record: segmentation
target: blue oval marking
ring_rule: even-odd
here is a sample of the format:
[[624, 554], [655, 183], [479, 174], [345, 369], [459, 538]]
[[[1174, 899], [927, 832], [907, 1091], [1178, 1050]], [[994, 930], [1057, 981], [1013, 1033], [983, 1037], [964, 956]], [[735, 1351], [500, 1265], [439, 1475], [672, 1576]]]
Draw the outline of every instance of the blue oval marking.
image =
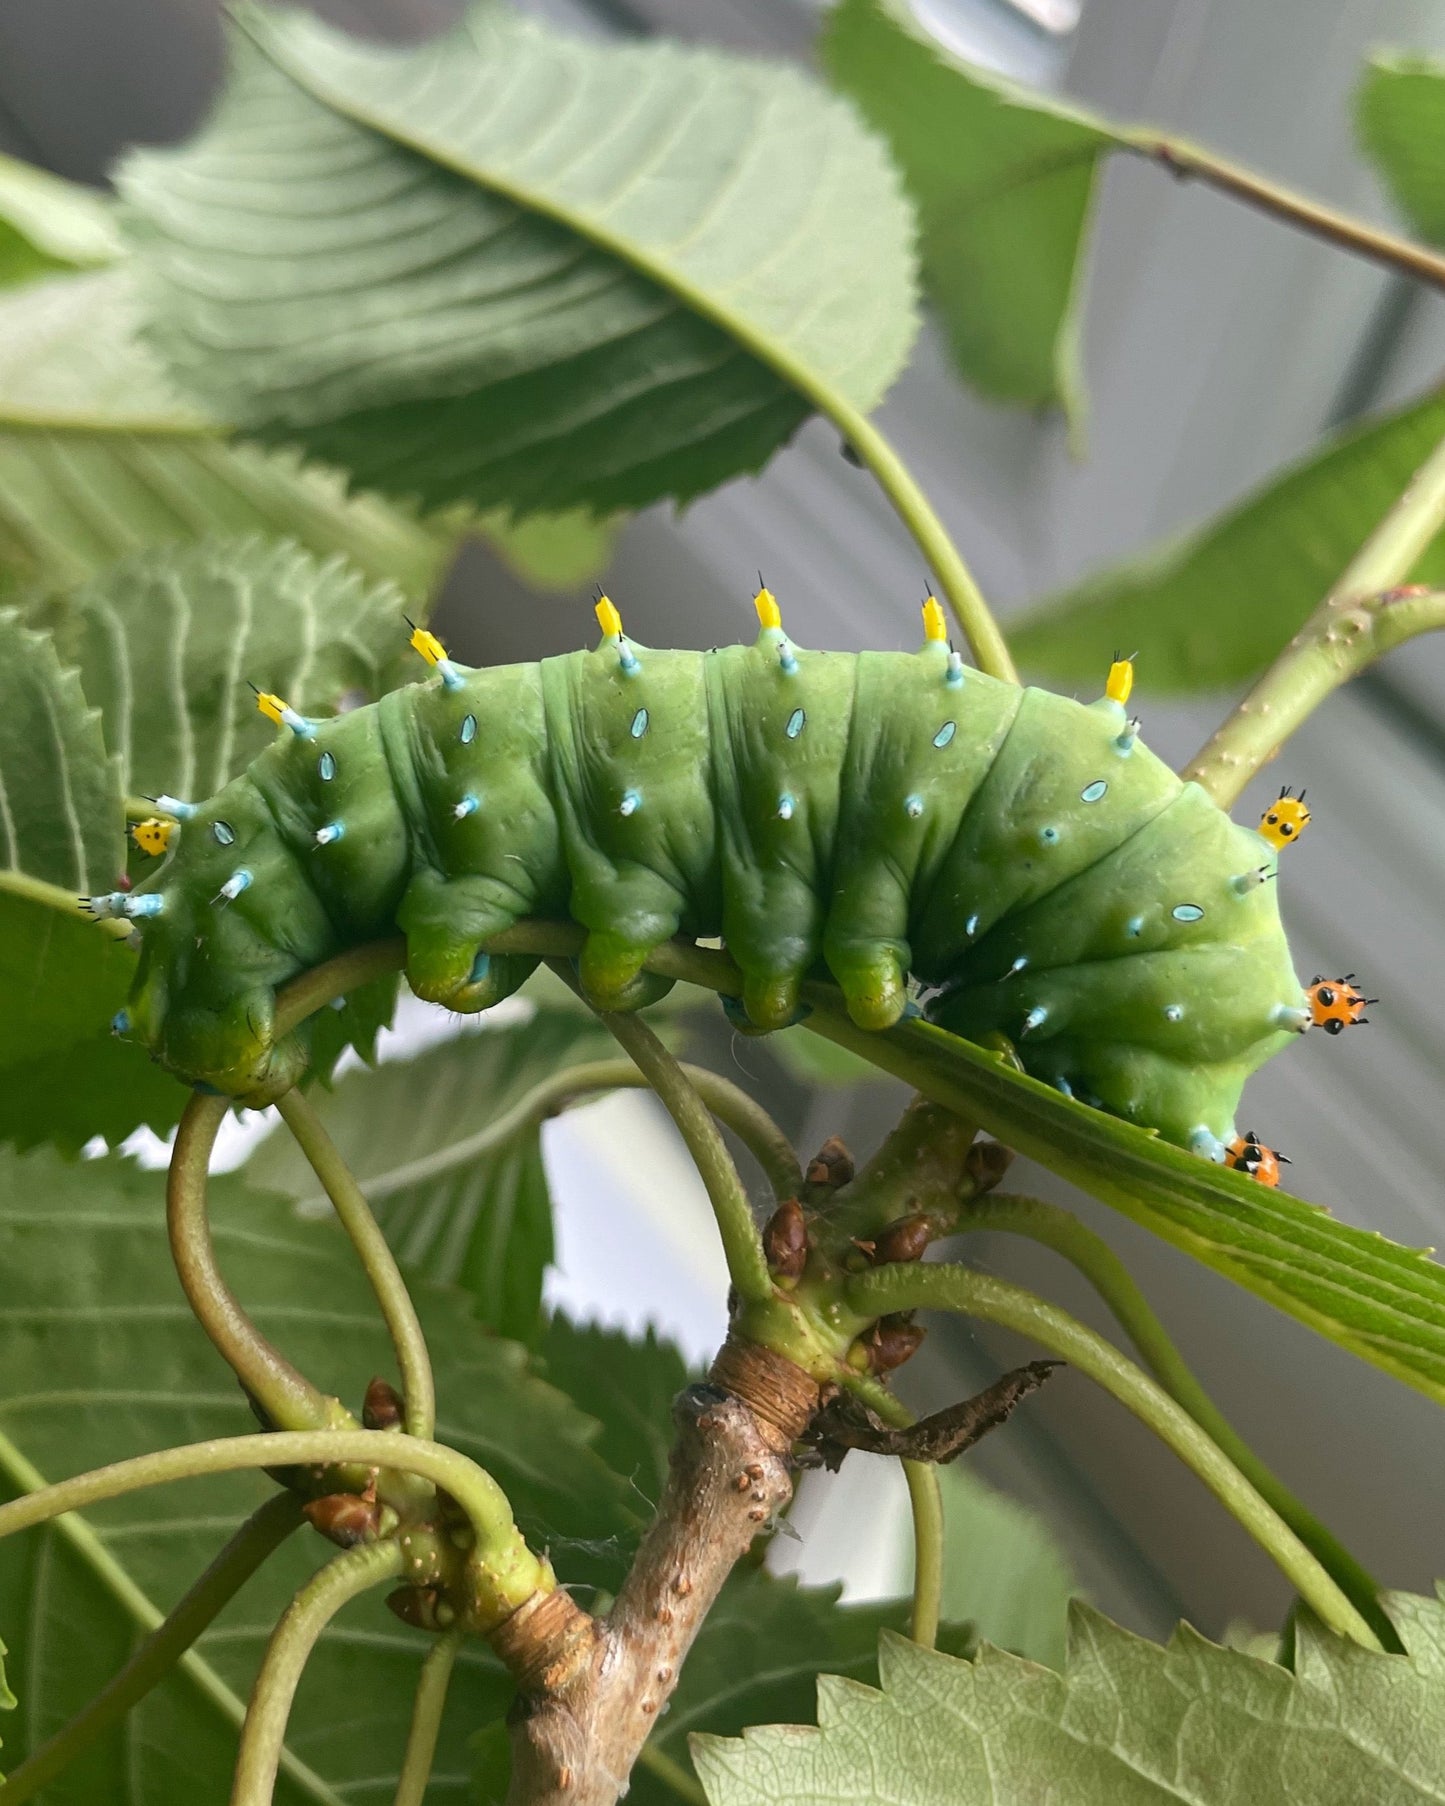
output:
[[956, 722], [951, 720], [944, 723], [935, 735], [932, 742], [935, 748], [942, 749], [949, 745], [956, 733]]
[[1086, 803], [1094, 803], [1102, 799], [1106, 793], [1108, 788], [1107, 781], [1100, 779], [1089, 784], [1080, 793], [1082, 801]]
[[979, 917], [976, 913], [968, 917], [965, 926], [965, 933], [968, 938], [973, 938], [977, 933], [979, 922]]
[[1174, 919], [1182, 923], [1191, 923], [1202, 919], [1205, 913], [1203, 908], [1195, 904], [1189, 903], [1175, 905], [1171, 912]]
[[640, 738], [647, 732], [650, 718], [648, 710], [644, 707], [638, 709], [632, 719], [630, 726], [630, 735], [635, 739]]
[[111, 1033], [118, 1036], [126, 1035], [130, 1031], [131, 1021], [128, 1012], [124, 1009], [120, 1009], [113, 1018], [110, 1025]]
[[213, 836], [217, 843], [223, 846], [228, 846], [234, 843], [236, 837], [234, 830], [229, 823], [222, 820], [217, 820], [212, 827]]
[[788, 738], [795, 739], [801, 734], [806, 722], [806, 714], [804, 708], [798, 707], [790, 714], [785, 727], [785, 732]]
[[477, 730], [477, 719], [475, 714], [468, 713], [464, 718], [461, 724], [459, 737], [463, 744], [469, 744], [474, 740]]
[[318, 771], [320, 778], [324, 781], [330, 781], [335, 778], [337, 767], [334, 755], [329, 751], [323, 751], [318, 760]]

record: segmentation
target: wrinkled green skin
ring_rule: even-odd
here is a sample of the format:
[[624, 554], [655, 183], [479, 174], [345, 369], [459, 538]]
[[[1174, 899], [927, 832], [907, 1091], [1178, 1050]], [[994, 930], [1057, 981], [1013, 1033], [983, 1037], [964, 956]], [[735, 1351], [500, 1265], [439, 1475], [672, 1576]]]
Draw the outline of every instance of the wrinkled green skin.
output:
[[[781, 632], [765, 628], [755, 644], [701, 654], [632, 648], [641, 668], [627, 676], [619, 641], [533, 665], [474, 670], [453, 690], [436, 678], [277, 742], [184, 826], [164, 866], [141, 888], [165, 893], [164, 913], [138, 923], [144, 942], [129, 1031], [178, 1074], [258, 1103], [280, 1094], [305, 1068], [304, 1038], [272, 1038], [276, 988], [347, 947], [402, 930], [413, 991], [456, 1011], [482, 1010], [518, 987], [534, 961], [479, 957], [479, 944], [524, 917], [573, 918], [587, 930], [579, 978], [598, 1007], [630, 1009], [661, 994], [642, 961], [669, 936], [722, 936], [744, 976], [743, 1008], [761, 1031], [793, 1021], [803, 978], [827, 965], [859, 1026], [881, 1030], [905, 1011], [908, 976], [947, 989], [926, 1008], [944, 1027], [985, 1044], [1006, 1036], [1029, 1073], [1175, 1141], [1219, 1156], [1246, 1076], [1293, 1036], [1272, 1015], [1304, 1006], [1278, 916], [1275, 883], [1236, 889], [1235, 876], [1273, 866], [1274, 852], [1136, 742], [1123, 751], [1124, 709], [1105, 699], [1090, 706], [968, 672], [961, 686], [946, 682], [947, 648], [932, 642], [916, 655], [797, 653], [789, 676]], [[211, 901], [237, 866], [252, 871], [253, 884], [229, 905]], [[314, 830], [339, 818], [345, 837], [318, 848]], [[470, 792], [481, 806], [459, 821], [453, 807]], [[235, 829], [234, 845], [215, 843], [217, 819]], [[1199, 921], [1175, 920], [1179, 903], [1204, 909]], [[1081, 793], [1103, 779], [1108, 791], [1090, 804]], [[319, 774], [324, 750], [336, 761], [330, 782]]]

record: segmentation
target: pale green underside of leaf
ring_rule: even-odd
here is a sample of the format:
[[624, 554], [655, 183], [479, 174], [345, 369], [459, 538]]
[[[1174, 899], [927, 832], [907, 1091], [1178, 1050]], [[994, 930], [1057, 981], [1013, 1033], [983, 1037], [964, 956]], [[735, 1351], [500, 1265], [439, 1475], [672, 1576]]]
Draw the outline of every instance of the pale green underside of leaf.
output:
[[829, 393], [862, 410], [876, 402], [901, 365], [914, 332], [910, 214], [887, 159], [845, 106], [792, 71], [669, 44], [586, 44], [484, 5], [456, 33], [404, 52], [347, 41], [302, 16], [248, 7], [240, 14], [231, 84], [211, 125], [187, 148], [133, 157], [123, 177], [133, 237], [149, 270], [155, 339], [179, 377], [220, 414], [263, 438], [297, 440], [368, 484], [427, 502], [604, 511], [694, 495], [762, 462]]
[[834, 1014], [837, 1030], [852, 1047], [1024, 1155], [1041, 1163], [1342, 1346], [1445, 1403], [1445, 1267], [1420, 1252], [1339, 1222], [1316, 1206], [1199, 1158], [1007, 1067], [994, 1055], [928, 1023], [909, 1022], [877, 1036], [850, 1029]]
[[988, 397], [1030, 406], [1057, 404], [1072, 415], [1082, 406], [1078, 359], [1077, 306], [1100, 162], [1116, 140], [1105, 126], [1072, 109], [1023, 90], [954, 56], [917, 21], [905, 0], [843, 0], [828, 17], [820, 49], [829, 72], [891, 145], [919, 211], [923, 276], [963, 377]]
[[375, 579], [391, 579], [414, 598], [431, 593], [457, 539], [455, 527], [424, 527], [373, 496], [346, 497], [342, 479], [293, 457], [225, 445], [223, 429], [177, 396], [155, 360], [134, 338], [137, 313], [131, 274], [125, 268], [36, 282], [0, 299], [0, 591], [69, 589], [138, 549], [164, 543], [256, 531], [295, 539], [323, 558], [340, 551]]
[[17, 159], [0, 154], [0, 287], [30, 280], [59, 269], [93, 267], [111, 262], [122, 253], [121, 239], [113, 217], [113, 203], [102, 193], [70, 182]]
[[1083, 1606], [1072, 1608], [1068, 1664], [1062, 1677], [985, 1645], [973, 1662], [957, 1661], [884, 1633], [880, 1649], [881, 1691], [826, 1674], [818, 1685], [818, 1729], [768, 1725], [737, 1739], [696, 1738], [693, 1755], [712, 1806], [842, 1806], [865, 1802], [904, 1806], [1168, 1806], [1423, 1806], [1445, 1800], [1445, 1612], [1436, 1600], [1394, 1602], [1410, 1657], [1379, 1655], [1302, 1624], [1296, 1673], [1213, 1644], [1183, 1625], [1164, 1649], [1133, 1636]]
[[[148, 1449], [255, 1428], [238, 1387], [189, 1314], [171, 1268], [164, 1230], [160, 1178], [113, 1159], [68, 1168], [50, 1156], [0, 1156], [0, 1269], [7, 1275], [0, 1324], [0, 1432], [47, 1480]], [[487, 1333], [458, 1294], [420, 1284], [415, 1293], [437, 1366], [441, 1438], [482, 1462], [506, 1489], [529, 1536], [549, 1549], [564, 1579], [615, 1584], [642, 1515], [634, 1494], [588, 1448], [596, 1426], [565, 1398], [530, 1374], [520, 1349]], [[229, 1180], [212, 1181], [217, 1248], [224, 1272], [257, 1322], [319, 1384], [355, 1405], [373, 1373], [396, 1377], [385, 1333], [356, 1258], [332, 1224], [298, 1221], [288, 1203]], [[128, 1657], [138, 1626], [97, 1563], [56, 1528], [0, 1542], [0, 1620], [22, 1709], [9, 1726], [7, 1757], [12, 1765], [89, 1698]], [[290, 1729], [292, 1750], [353, 1806], [390, 1806], [417, 1666], [430, 1641], [403, 1628], [373, 1595], [348, 1612], [326, 1639], [300, 1690]], [[45, 1795], [46, 1806], [161, 1806], [226, 1799], [236, 1726], [191, 1676], [166, 1683]], [[125, 1577], [164, 1610], [169, 1607], [270, 1487], [259, 1475], [239, 1475], [130, 1495], [86, 1515]], [[290, 1591], [330, 1550], [304, 1530], [202, 1640], [198, 1651], [217, 1679], [244, 1697], [270, 1627]], [[462, 1653], [437, 1765], [440, 1798], [460, 1796], [469, 1765], [464, 1743], [495, 1697], [495, 1668], [480, 1648]], [[291, 1780], [277, 1794], [285, 1806], [332, 1797]]]
[[1412, 227], [1430, 243], [1445, 243], [1445, 63], [1423, 56], [1381, 53], [1370, 60], [1357, 99], [1357, 126], [1361, 145], [1376, 165], [1399, 208]]
[[[1438, 393], [1337, 437], [1212, 521], [1172, 541], [1047, 599], [1010, 630], [1010, 644], [1023, 666], [1063, 686], [1096, 679], [1113, 646], [1136, 647], [1140, 686], [1153, 693], [1177, 693], [1241, 683], [1258, 673], [1302, 624], [1400, 494], [1445, 431], [1445, 396]], [[1413, 582], [1445, 583], [1445, 539], [1442, 534], [1414, 568]]]
[[[494, 1148], [472, 1151], [491, 1125], [542, 1080], [578, 1062], [612, 1053], [611, 1038], [593, 1021], [576, 1013], [541, 1011], [524, 1024], [490, 1026], [371, 1072], [353, 1072], [315, 1102], [397, 1254], [410, 1268], [439, 1283], [461, 1285], [471, 1296], [481, 1320], [495, 1331], [530, 1342], [539, 1330], [543, 1276], [553, 1257], [551, 1206], [541, 1159], [540, 1124], [531, 1122]], [[326, 1206], [314, 1174], [289, 1136], [279, 1129], [256, 1151], [247, 1170], [254, 1181], [287, 1192], [311, 1212]]]
[[322, 561], [293, 543], [254, 537], [149, 549], [123, 561], [71, 595], [46, 604], [31, 617], [49, 629], [63, 658], [78, 671], [86, 695], [102, 712], [106, 745], [119, 762], [122, 784], [129, 795], [167, 794], [196, 802], [215, 794], [275, 739], [278, 729], [258, 712], [253, 686], [281, 695], [303, 714], [333, 715], [342, 701], [376, 701], [405, 650], [407, 599], [391, 584], [373, 584], [338, 556]]

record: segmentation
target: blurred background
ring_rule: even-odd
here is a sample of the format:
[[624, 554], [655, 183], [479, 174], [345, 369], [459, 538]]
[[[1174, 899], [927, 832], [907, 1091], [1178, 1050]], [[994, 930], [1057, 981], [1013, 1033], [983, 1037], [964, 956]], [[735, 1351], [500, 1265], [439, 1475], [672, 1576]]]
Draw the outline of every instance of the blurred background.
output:
[[[1445, 310], [1438, 296], [1141, 164], [1115, 158], [1107, 165], [1090, 269], [1082, 356], [1091, 398], [1085, 456], [1074, 455], [1060, 422], [994, 407], [965, 394], [930, 332], [880, 416], [1002, 613], [1208, 515], [1339, 424], [1424, 389], [1445, 360]], [[1307, 784], [1317, 826], [1287, 864], [1283, 901], [1302, 977], [1354, 968], [1380, 1001], [1367, 1034], [1311, 1038], [1252, 1082], [1241, 1123], [1293, 1156], [1292, 1188], [1411, 1245], [1445, 1243], [1445, 1113], [1437, 1101], [1445, 1057], [1445, 647], [1417, 643], [1319, 714], [1239, 809], [1245, 821], [1280, 783]], [[1382, 45], [1445, 50], [1445, 0], [916, 0], [919, 17], [960, 55], [1128, 119], [1163, 123], [1284, 181], [1383, 222], [1389, 209], [1351, 141], [1351, 99], [1365, 53]], [[1128, 1223], [1021, 1162], [1009, 1184], [1075, 1207], [1124, 1257], [1202, 1378], [1243, 1433], [1387, 1584], [1422, 1589], [1445, 1570], [1445, 1446], [1438, 1410]], [[868, 476], [841, 458], [835, 432], [815, 422], [757, 480], [736, 482], [677, 516], [656, 508], [624, 526], [605, 581], [640, 641], [700, 648], [748, 633], [753, 574], [762, 567], [801, 643], [849, 649], [914, 643], [919, 559]], [[1198, 1484], [1109, 1400], [1067, 1374], [970, 1459], [976, 1471], [1038, 1515], [1084, 1593], [1127, 1624], [1160, 1635], [1181, 1615], [1214, 1634], [1232, 1620], [1277, 1624], [1286, 1585]], [[122, 146], [183, 138], [203, 115], [222, 73], [216, 0], [6, 0], [0, 11], [0, 149], [98, 184]], [[642, 1096], [627, 1094], [549, 1125], [546, 1155], [559, 1211], [559, 1261], [550, 1296], [577, 1314], [658, 1326], [700, 1362], [722, 1334], [724, 1280], [705, 1203], [667, 1120]], [[855, 1595], [896, 1590], [904, 1574], [905, 1502], [891, 1465], [855, 1455], [839, 1479], [809, 1484], [778, 1559], [817, 1580], [843, 1574]], [[496, 663], [570, 649], [591, 633], [590, 594], [536, 596], [479, 547], [453, 573], [436, 624], [461, 659]], [[586, 33], [676, 35], [807, 62], [821, 7], [802, 0], [527, 0], [527, 6]], [[828, 1083], [729, 1032], [718, 1016], [705, 1031], [706, 1058], [760, 1092], [805, 1152], [838, 1131], [861, 1156], [896, 1116], [905, 1094], [887, 1082]], [[956, 1325], [936, 1329], [899, 1388], [922, 1410], [953, 1401], [1024, 1351]], [[313, 10], [356, 32], [402, 39], [444, 29], [462, 0], [317, 0]], [[1107, 1327], [1085, 1290], [1052, 1256], [1019, 1241], [973, 1239], [966, 1252]], [[1193, 753], [1230, 698], [1163, 704], [1143, 671], [1138, 695], [1150, 744], [1175, 763]], [[419, 1032], [409, 1011], [394, 1047]]]

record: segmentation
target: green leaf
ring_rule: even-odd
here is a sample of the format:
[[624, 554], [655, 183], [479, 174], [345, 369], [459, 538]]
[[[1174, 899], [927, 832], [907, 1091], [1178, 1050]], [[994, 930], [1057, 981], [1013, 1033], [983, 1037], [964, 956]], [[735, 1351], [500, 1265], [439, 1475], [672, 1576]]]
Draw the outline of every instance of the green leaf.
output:
[[58, 270], [98, 266], [112, 262], [122, 254], [121, 239], [114, 220], [113, 202], [99, 192], [70, 182], [17, 159], [0, 154], [0, 288]]
[[13, 612], [0, 613], [0, 869], [15, 890], [19, 879], [29, 879], [74, 898], [95, 888], [109, 889], [123, 862], [123, 814], [117, 769], [106, 751], [98, 712], [88, 705], [78, 677], [64, 666], [50, 640], [26, 627]]
[[553, 515], [536, 514], [517, 521], [508, 521], [501, 513], [487, 516], [479, 523], [491, 548], [512, 571], [534, 590], [564, 592], [573, 591], [600, 576], [612, 559], [619, 523], [616, 519], [597, 520], [581, 509]]
[[549, 1319], [536, 1343], [535, 1355], [546, 1378], [601, 1421], [597, 1450], [613, 1471], [623, 1476], [649, 1508], [658, 1504], [666, 1481], [673, 1438], [672, 1403], [692, 1378], [682, 1353], [648, 1326], [641, 1339], [597, 1324], [577, 1324], [558, 1312]]
[[[498, 1332], [530, 1342], [539, 1328], [543, 1276], [553, 1257], [551, 1205], [541, 1158], [539, 1121], [523, 1122], [497, 1140], [494, 1128], [536, 1084], [569, 1066], [613, 1052], [612, 1042], [592, 1018], [566, 1012], [540, 1011], [523, 1023], [486, 1025], [403, 1061], [349, 1074], [315, 1103], [401, 1260], [438, 1283], [459, 1285], [469, 1293], [483, 1322]], [[278, 1129], [254, 1154], [247, 1171], [257, 1182], [286, 1191], [311, 1212], [326, 1206], [314, 1175], [290, 1136]]]
[[[1045, 600], [1010, 631], [1010, 644], [1023, 666], [1062, 685], [1099, 683], [1113, 647], [1136, 648], [1141, 686], [1154, 694], [1177, 693], [1239, 684], [1258, 674], [1303, 623], [1398, 497], [1445, 430], [1445, 393], [1437, 392], [1403, 409], [1338, 435], [1209, 523]], [[1445, 538], [1442, 534], [1419, 561], [1411, 581], [1445, 583]]]
[[[5, 1310], [0, 1315], [0, 1493], [151, 1449], [255, 1428], [238, 1386], [186, 1309], [167, 1254], [161, 1178], [113, 1157], [68, 1168], [50, 1155], [0, 1156], [0, 1269], [5, 1275]], [[234, 1475], [129, 1495], [74, 1519], [0, 1542], [0, 1628], [13, 1650], [12, 1679], [25, 1702], [11, 1761], [54, 1730], [124, 1663], [145, 1620], [144, 1599], [166, 1610], [270, 1487], [260, 1475]], [[482, 1462], [505, 1488], [529, 1537], [549, 1548], [564, 1580], [614, 1586], [640, 1523], [633, 1493], [591, 1450], [596, 1425], [532, 1372], [521, 1349], [486, 1332], [458, 1293], [421, 1284], [414, 1291], [437, 1371], [440, 1438]], [[189, 1664], [45, 1793], [46, 1806], [160, 1806], [226, 1799], [240, 1708], [270, 1626], [293, 1588], [332, 1550], [303, 1530], [227, 1611]], [[396, 1375], [388, 1343], [357, 1259], [332, 1224], [299, 1220], [289, 1202], [226, 1178], [211, 1182], [219, 1263], [254, 1320], [320, 1385], [356, 1405], [371, 1374]], [[418, 1662], [429, 1641], [399, 1624], [374, 1595], [350, 1610], [325, 1638], [297, 1698], [290, 1743], [316, 1778], [290, 1777], [278, 1793], [278, 1805], [390, 1806]], [[495, 1666], [480, 1646], [462, 1651], [444, 1726], [438, 1774], [466, 1773], [465, 1739], [495, 1700]]]
[[1387, 52], [1370, 58], [1357, 99], [1357, 129], [1361, 145], [1377, 166], [1398, 207], [1415, 231], [1432, 244], [1445, 243], [1445, 71], [1445, 62], [1423, 56]]
[[133, 1047], [123, 1047], [109, 1035], [109, 1023], [129, 988], [135, 957], [108, 930], [80, 916], [77, 896], [112, 888], [124, 863], [121, 796], [115, 764], [105, 751], [98, 712], [88, 706], [75, 673], [66, 669], [49, 639], [26, 628], [12, 612], [0, 612], [0, 995], [0, 1138], [25, 1145], [51, 1138], [73, 1153], [96, 1133], [119, 1138], [144, 1121], [162, 1129], [175, 1121], [185, 1092]]
[[323, 558], [340, 551], [375, 580], [391, 579], [414, 598], [430, 594], [455, 543], [455, 530], [425, 527], [374, 497], [347, 498], [341, 478], [286, 456], [225, 445], [223, 428], [177, 395], [154, 358], [136, 340], [137, 307], [128, 268], [38, 281], [0, 299], [0, 592], [69, 589], [141, 547], [200, 538], [261, 532], [295, 539]]
[[1041, 1517], [978, 1478], [964, 1463], [955, 1463], [939, 1470], [945, 1517], [943, 1612], [948, 1619], [968, 1622], [976, 1637], [1037, 1662], [1058, 1668], [1063, 1665], [1069, 1600], [1076, 1590], [1068, 1562]]
[[920, 22], [906, 0], [841, 0], [824, 27], [821, 48], [827, 70], [889, 141], [919, 210], [924, 282], [945, 326], [959, 370], [983, 395], [1028, 406], [1059, 405], [1072, 415], [1081, 407], [1077, 306], [1100, 165], [1117, 140], [1108, 127], [1080, 112], [1024, 90], [951, 54]]
[[232, 80], [217, 115], [188, 148], [135, 155], [122, 175], [134, 240], [149, 272], [155, 340], [181, 379], [223, 416], [265, 440], [295, 440], [381, 490], [515, 511], [584, 507], [596, 513], [695, 495], [764, 462], [815, 405], [870, 409], [899, 370], [914, 332], [910, 213], [889, 163], [846, 106], [792, 70], [667, 44], [579, 42], [485, 4], [455, 33], [405, 51], [344, 39], [301, 15], [244, 7], [234, 39]]
[[1039, 1162], [1340, 1345], [1445, 1403], [1445, 1268], [1422, 1252], [1336, 1221], [1325, 1210], [1165, 1143], [1147, 1132], [1079, 1102], [1004, 1064], [1003, 1059], [926, 1022], [912, 1021], [873, 1036], [852, 1026], [840, 1011], [825, 1005], [809, 1022], [1028, 1157]]
[[749, 1806], [806, 1800], [816, 1806], [878, 1800], [884, 1775], [887, 1799], [913, 1806], [1029, 1806], [1047, 1799], [1079, 1806], [1257, 1806], [1266, 1801], [1309, 1801], [1311, 1806], [1418, 1806], [1445, 1800], [1445, 1677], [1440, 1658], [1445, 1612], [1435, 1600], [1395, 1601], [1410, 1656], [1379, 1655], [1304, 1625], [1294, 1672], [1210, 1643], [1183, 1625], [1164, 1649], [1135, 1637], [1081, 1605], [1071, 1611], [1069, 1660], [1062, 1676], [985, 1645], [973, 1662], [958, 1661], [885, 1634], [880, 1648], [880, 1691], [827, 1674], [818, 1681], [818, 1730], [776, 1725], [748, 1731], [741, 1740], [698, 1738], [693, 1756], [712, 1806]]
[[[118, 761], [126, 792], [198, 800], [214, 794], [274, 740], [277, 730], [258, 710], [252, 685], [280, 694], [302, 713], [326, 715], [356, 700], [372, 701], [389, 686], [389, 668], [399, 663], [406, 650], [405, 597], [392, 583], [372, 583], [338, 556], [323, 561], [293, 543], [254, 537], [149, 549], [117, 564], [92, 583], [33, 614], [52, 630], [63, 657], [78, 669], [87, 697], [102, 710], [106, 743]], [[419, 660], [406, 659], [418, 675], [426, 670]]]
[[[849, 1677], [854, 1684], [875, 1681], [880, 1631], [903, 1631], [910, 1611], [906, 1601], [848, 1606], [838, 1604], [839, 1588], [804, 1589], [792, 1582], [756, 1573], [738, 1575], [725, 1589], [709, 1616], [684, 1666], [669, 1709], [647, 1746], [686, 1767], [690, 1738], [730, 1736], [757, 1722], [775, 1723], [806, 1715], [812, 1703], [820, 1668]], [[638, 1806], [673, 1806], [677, 1795], [644, 1764], [635, 1770], [628, 1798]], [[965, 1627], [946, 1625], [940, 1631], [940, 1646], [956, 1654], [970, 1646], [970, 1633]]]

